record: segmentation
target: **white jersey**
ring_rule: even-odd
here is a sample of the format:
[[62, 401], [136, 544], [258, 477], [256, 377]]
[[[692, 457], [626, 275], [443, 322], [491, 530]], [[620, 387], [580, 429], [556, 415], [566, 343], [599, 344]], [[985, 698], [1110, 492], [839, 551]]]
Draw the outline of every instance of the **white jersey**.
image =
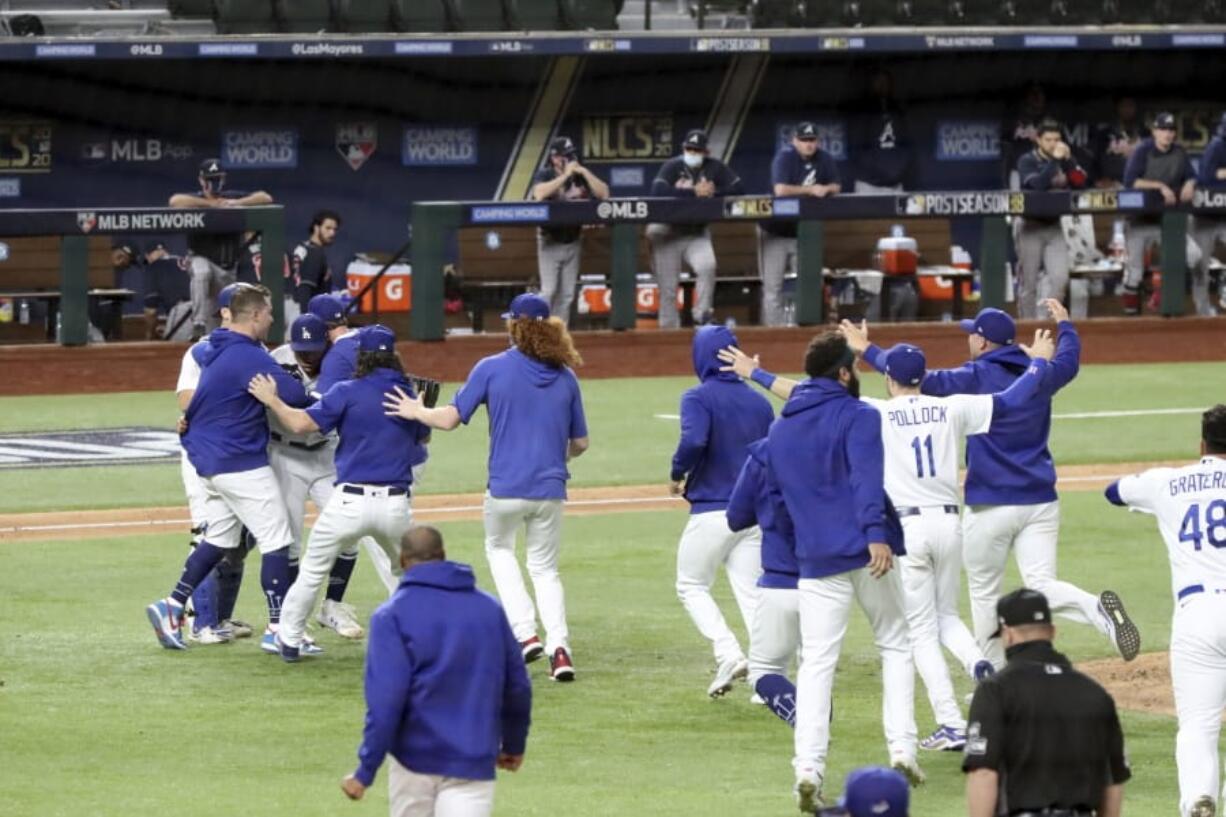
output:
[[[318, 399], [317, 390], [318, 377], [308, 378], [298, 363], [290, 344], [283, 344], [275, 349], [270, 353], [276, 362], [284, 367], [291, 366], [304, 384], [306, 392], [314, 398]], [[326, 440], [336, 440], [335, 435], [329, 436], [314, 432], [304, 435], [291, 433], [279, 422], [273, 413], [269, 410], [268, 418], [271, 431], [281, 437], [283, 441], [300, 443], [311, 446]]]
[[1206, 591], [1226, 591], [1226, 458], [1206, 455], [1197, 463], [1177, 468], [1156, 468], [1119, 480], [1119, 496], [1130, 508], [1156, 515], [1160, 532], [1166, 544], [1170, 561], [1173, 592], [1177, 596], [1182, 589], [1199, 584]]
[[924, 395], [905, 395], [886, 400], [863, 398], [881, 412], [886, 491], [896, 507], [924, 507], [960, 504], [958, 456], [960, 442], [965, 436], [986, 433], [991, 425], [993, 410], [993, 395], [957, 395], [941, 398]]
[[193, 352], [198, 344], [194, 344], [185, 352], [181, 362], [180, 372], [175, 391], [179, 393], [187, 390], [196, 390], [199, 384], [202, 370], [193, 356]]

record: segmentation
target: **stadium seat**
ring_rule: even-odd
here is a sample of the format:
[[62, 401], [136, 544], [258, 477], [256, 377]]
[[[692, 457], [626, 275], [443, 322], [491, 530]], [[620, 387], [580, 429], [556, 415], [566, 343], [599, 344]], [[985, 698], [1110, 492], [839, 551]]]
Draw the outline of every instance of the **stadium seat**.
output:
[[213, 0], [169, 0], [168, 8], [172, 15], [177, 18], [213, 18], [215, 9]]
[[[616, 3], [612, 0], [561, 0], [563, 20], [567, 28], [582, 30], [586, 29], [597, 30], [614, 30], [618, 28], [616, 20], [618, 12]], [[521, 7], [526, 0], [519, 0]]]
[[299, 33], [310, 33], [336, 30], [332, 0], [274, 0], [277, 20], [281, 31]]
[[269, 33], [278, 30], [273, 3], [269, 0], [216, 0], [216, 21], [219, 33], [225, 34], [248, 33]]
[[863, 25], [862, 0], [800, 0], [799, 11], [802, 25], [808, 27], [841, 27]]
[[797, 10], [797, 3], [792, 0], [753, 0], [750, 5], [750, 11], [751, 27], [756, 28], [783, 28], [802, 24]]
[[508, 25], [503, 0], [451, 0], [456, 28], [460, 31], [507, 31]]
[[559, 0], [511, 0], [513, 21], [515, 27], [527, 31], [551, 31], [556, 30], [560, 27]]
[[387, 32], [393, 30], [392, 4], [391, 0], [338, 0], [337, 11], [337, 27], [339, 31], [358, 33]]
[[392, 5], [393, 23], [397, 31], [415, 33], [436, 33], [450, 30], [447, 7], [444, 0], [393, 0]]

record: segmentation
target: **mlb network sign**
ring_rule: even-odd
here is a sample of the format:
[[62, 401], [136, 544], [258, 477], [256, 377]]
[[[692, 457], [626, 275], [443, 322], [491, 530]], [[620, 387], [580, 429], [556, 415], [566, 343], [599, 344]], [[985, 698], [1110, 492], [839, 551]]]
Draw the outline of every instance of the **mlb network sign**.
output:
[[243, 168], [292, 169], [298, 167], [298, 131], [290, 128], [268, 128], [264, 129], [253, 129], [231, 130], [223, 132], [221, 146], [221, 160], [223, 167], [230, 169]]
[[474, 127], [430, 127], [408, 126], [404, 130], [402, 144], [402, 165], [409, 166], [475, 165], [478, 161], [478, 130]]
[[1001, 131], [998, 123], [991, 121], [946, 121], [938, 124], [936, 136], [936, 159], [940, 161], [982, 161], [999, 159], [1001, 155], [1000, 140]]

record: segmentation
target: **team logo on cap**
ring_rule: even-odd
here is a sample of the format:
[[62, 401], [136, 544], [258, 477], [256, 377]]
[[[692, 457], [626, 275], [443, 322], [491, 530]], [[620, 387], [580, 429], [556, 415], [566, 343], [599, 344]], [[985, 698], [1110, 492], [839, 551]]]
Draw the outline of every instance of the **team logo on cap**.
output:
[[336, 128], [335, 146], [338, 153], [354, 171], [358, 171], [376, 151], [378, 142], [378, 123], [370, 122], [339, 123]]
[[300, 332], [303, 340], [313, 340], [310, 330], [306, 328], [302, 328]]
[[77, 213], [77, 224], [83, 233], [89, 233], [97, 226], [98, 220], [95, 212], [91, 211], [83, 211]]
[[203, 172], [206, 174], [220, 174], [222, 171], [219, 161], [213, 160], [206, 163]]

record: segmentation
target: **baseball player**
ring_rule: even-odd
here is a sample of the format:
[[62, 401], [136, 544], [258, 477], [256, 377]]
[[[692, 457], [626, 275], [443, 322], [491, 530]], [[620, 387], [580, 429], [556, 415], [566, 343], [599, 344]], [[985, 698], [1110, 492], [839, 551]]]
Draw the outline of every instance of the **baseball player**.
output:
[[737, 680], [745, 677], [749, 666], [742, 648], [710, 593], [720, 565], [724, 567], [747, 630], [752, 633], [758, 593], [756, 584], [762, 572], [760, 528], [754, 526], [733, 532], [726, 516], [729, 497], [746, 458], [749, 444], [764, 437], [774, 417], [770, 404], [740, 381], [736, 375], [721, 371], [717, 351], [737, 342], [734, 334], [723, 325], [703, 326], [694, 335], [692, 350], [693, 364], [700, 383], [683, 393], [680, 409], [681, 436], [671, 462], [670, 493], [684, 496], [690, 505], [690, 515], [678, 545], [676, 589], [680, 600], [699, 632], [712, 643], [717, 671], [706, 692], [713, 698], [726, 694]]
[[[1055, 488], [1056, 473], [1047, 442], [1051, 421], [1051, 401], [1057, 391], [1073, 380], [1079, 370], [1080, 340], [1061, 302], [1049, 298], [1044, 304], [1057, 323], [1057, 349], [1034, 400], [994, 422], [987, 434], [972, 436], [967, 444], [966, 508], [962, 522], [963, 558], [968, 578], [974, 632], [981, 647], [996, 667], [1003, 666], [1003, 648], [991, 635], [996, 629], [995, 604], [1000, 595], [1009, 551], [1013, 549], [1025, 586], [1045, 594], [1055, 612], [1098, 629], [1113, 641], [1124, 660], [1132, 660], [1140, 650], [1140, 635], [1115, 591], [1105, 590], [1098, 597], [1056, 578], [1056, 548], [1061, 510]], [[986, 308], [960, 325], [967, 334], [971, 361], [958, 369], [928, 369], [919, 387], [923, 395], [990, 394], [1002, 392], [1028, 369], [1031, 360], [1015, 342], [1015, 321], [1000, 309]], [[853, 349], [876, 370], [885, 371], [885, 353], [869, 341], [866, 327], [844, 322], [841, 328]]]
[[757, 526], [761, 531], [761, 575], [757, 582], [758, 599], [751, 627], [747, 679], [757, 695], [773, 713], [790, 726], [795, 726], [795, 684], [786, 677], [787, 669], [800, 644], [797, 586], [799, 570], [795, 554], [794, 530], [780, 491], [768, 467], [766, 439], [750, 444], [745, 462], [729, 497], [726, 514], [728, 526], [733, 532], [741, 532]]
[[[772, 160], [771, 173], [773, 195], [780, 197], [798, 196], [827, 197], [841, 192], [839, 170], [833, 157], [819, 147], [816, 125], [802, 121], [796, 127], [790, 144], [781, 148]], [[762, 279], [762, 324], [769, 326], [786, 325], [782, 300], [782, 292], [786, 271], [795, 268], [797, 249], [797, 223], [793, 221], [761, 221], [757, 227], [759, 271]]]
[[[190, 259], [193, 339], [201, 338], [210, 326], [214, 293], [227, 284], [234, 282], [242, 236], [194, 233], [188, 235], [188, 254]], [[224, 189], [226, 174], [219, 159], [209, 157], [200, 164], [198, 177], [199, 191], [195, 193], [176, 193], [169, 198], [169, 206], [173, 208], [208, 208], [258, 206], [271, 204], [274, 200], [267, 192], [259, 191], [250, 193]]]
[[411, 525], [409, 498], [413, 452], [430, 434], [421, 423], [386, 416], [382, 409], [382, 395], [396, 387], [414, 395], [395, 347], [395, 335], [382, 325], [366, 327], [359, 335], [358, 367], [354, 379], [340, 382], [325, 393], [317, 403], [303, 410], [286, 405], [271, 377], [257, 376], [251, 380], [250, 394], [268, 407], [285, 429], [296, 434], [326, 434], [336, 428], [339, 433], [336, 461], [337, 483], [312, 530], [304, 552], [298, 576], [286, 596], [282, 624], [274, 638], [283, 660], [297, 661], [309, 642], [304, 639], [308, 616], [339, 552], [355, 550], [359, 539], [371, 536], [391, 559], [394, 554], [399, 565], [398, 549], [401, 538]]
[[293, 315], [287, 313], [286, 318], [290, 320], [300, 314], [307, 312], [311, 298], [331, 290], [333, 278], [325, 250], [334, 243], [341, 224], [340, 215], [330, 210], [321, 210], [312, 216], [308, 238], [297, 245], [290, 257], [292, 288], [287, 294], [287, 305], [294, 303]]
[[[1209, 300], [1209, 269], [1214, 257], [1214, 250], [1219, 239], [1226, 240], [1226, 219], [1220, 216], [1196, 215], [1194, 219], [1193, 234], [1200, 253], [1199, 262], [1196, 267], [1192, 287], [1193, 299], [1198, 315], [1213, 316], [1217, 314], [1217, 310]], [[1196, 187], [1208, 191], [1219, 192], [1226, 191], [1226, 113], [1223, 113], [1214, 136], [1207, 146], [1200, 160]], [[1226, 281], [1219, 281], [1219, 300], [1226, 304]]]
[[1226, 459], [1226, 405], [1219, 404], [1202, 414], [1201, 457], [1199, 463], [1173, 468], [1154, 468], [1112, 483], [1105, 492], [1109, 502], [1154, 515], [1169, 555], [1175, 604], [1170, 642], [1170, 666], [1178, 723], [1176, 750], [1181, 817], [1212, 817], [1216, 816], [1221, 762], [1217, 743], [1226, 706], [1226, 550]]
[[[539, 276], [542, 296], [550, 305], [551, 313], [568, 325], [579, 271], [582, 226], [547, 226], [539, 227], [537, 239]], [[536, 175], [531, 192], [533, 200], [581, 201], [593, 198], [603, 200], [609, 197], [609, 186], [577, 161], [577, 149], [570, 138], [561, 136], [551, 141], [546, 165]]]
[[160, 644], [169, 649], [186, 649], [181, 628], [186, 601], [196, 587], [228, 553], [240, 545], [242, 526], [250, 529], [262, 554], [261, 582], [268, 605], [270, 633], [278, 627], [282, 597], [290, 581], [289, 551], [294, 539], [276, 478], [268, 464], [268, 428], [262, 406], [247, 394], [247, 383], [258, 373], [270, 374], [282, 398], [301, 407], [309, 400], [301, 384], [283, 370], [260, 345], [272, 324], [272, 310], [265, 287], [238, 287], [230, 302], [231, 325], [210, 334], [208, 347], [198, 361], [202, 368], [200, 381], [185, 412], [182, 440], [190, 461], [206, 488], [201, 511], [205, 519], [202, 539], [187, 560], [181, 577], [169, 596], [149, 604], [146, 611]]
[[[700, 324], [708, 319], [712, 311], [716, 270], [716, 261], [708, 224], [669, 224], [656, 223], [648, 225], [646, 232], [652, 246], [652, 266], [659, 289], [659, 327], [676, 329], [680, 324], [676, 301], [677, 287], [683, 261], [689, 265], [696, 278], [692, 315], [694, 322]], [[722, 162], [708, 156], [708, 136], [703, 130], [692, 130], [685, 136], [682, 155], [665, 161], [653, 183], [651, 195], [661, 197], [693, 197], [704, 198], [741, 194], [742, 180]]]
[[[582, 361], [562, 320], [550, 316], [548, 303], [539, 295], [527, 293], [516, 296], [505, 314], [512, 348], [477, 362], [450, 406], [431, 408], [399, 391], [387, 395], [387, 411], [447, 432], [469, 421], [483, 403], [490, 418], [489, 482], [484, 502], [486, 556], [501, 600], [527, 663], [549, 653], [551, 679], [561, 682], [574, 681], [575, 670], [570, 646], [563, 587], [558, 570], [563, 506], [569, 474], [566, 463], [588, 450], [589, 441], [579, 384], [572, 369]], [[536, 630], [536, 610], [526, 589], [515, 555], [516, 534], [524, 527], [526, 560], [547, 638], [543, 647]]]
[[[144, 292], [144, 314], [146, 321], [146, 340], [162, 339], [175, 341], [187, 341], [191, 334], [191, 316], [190, 267], [186, 258], [170, 254], [163, 241], [155, 240], [148, 245], [144, 253], [142, 288]], [[165, 324], [163, 332], [159, 335], [157, 327], [159, 313], [165, 314]]]
[[802, 658], [797, 683], [794, 769], [800, 810], [810, 814], [820, 802], [828, 752], [830, 706], [834, 675], [853, 599], [857, 601], [869, 619], [882, 660], [883, 718], [891, 765], [917, 786], [925, 778], [916, 761], [917, 736], [914, 715], [914, 675], [901, 583], [893, 565], [895, 555], [902, 555], [902, 530], [884, 489], [884, 458], [879, 411], [859, 400], [859, 381], [855, 373], [855, 358], [844, 337], [833, 331], [815, 337], [807, 349], [804, 366], [808, 379], [797, 385], [768, 434], [768, 464], [781, 492], [795, 531]]
[[[1129, 159], [1125, 169], [1124, 188], [1160, 190], [1166, 206], [1193, 202], [1196, 184], [1195, 172], [1183, 147], [1176, 143], [1177, 130], [1174, 116], [1170, 113], [1159, 113], [1155, 119], [1150, 137], [1142, 141]], [[1141, 315], [1140, 289], [1145, 269], [1145, 252], [1151, 244], [1159, 242], [1161, 238], [1160, 218], [1156, 216], [1136, 216], [1130, 223], [1127, 238], [1127, 261], [1123, 284], [1122, 300], [1125, 314]], [[1189, 267], [1194, 266], [1199, 250], [1189, 235]]]
[[[1016, 239], [1019, 271], [1018, 318], [1035, 319], [1037, 315], [1040, 270], [1047, 275], [1049, 295], [1063, 302], [1068, 289], [1069, 269], [1068, 245], [1061, 224], [1060, 217], [1047, 219], [1022, 218]], [[1088, 176], [1073, 157], [1069, 146], [1063, 140], [1061, 125], [1049, 119], [1040, 123], [1037, 129], [1036, 147], [1020, 157], [1017, 169], [1022, 190], [1046, 191], [1085, 187]]]

